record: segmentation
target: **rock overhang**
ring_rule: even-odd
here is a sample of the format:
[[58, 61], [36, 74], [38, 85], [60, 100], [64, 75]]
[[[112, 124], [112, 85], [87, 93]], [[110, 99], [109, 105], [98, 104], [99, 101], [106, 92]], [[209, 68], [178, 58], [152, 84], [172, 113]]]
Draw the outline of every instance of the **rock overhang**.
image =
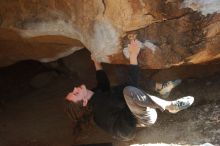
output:
[[42, 62], [50, 62], [73, 53], [78, 50], [85, 47], [100, 61], [109, 63], [124, 64], [129, 63], [123, 54], [123, 49], [127, 46], [128, 42], [126, 36], [129, 31], [136, 31], [138, 34], [138, 38], [143, 44], [143, 49], [139, 57], [139, 61], [142, 68], [159, 69], [188, 64], [196, 64], [205, 63], [219, 58], [220, 54], [218, 42], [220, 41], [219, 35], [220, 31], [219, 21], [220, 19], [219, 9], [217, 0], [208, 1], [199, 0], [195, 1], [185, 0], [184, 1], [174, 0], [142, 1], [144, 0], [122, 1], [117, 0], [115, 1], [106, 0], [98, 1], [94, 0], [86, 1], [71, 1], [67, 0], [47, 1], [40, 1], [32, 0], [27, 3], [23, 0], [10, 2], [5, 0], [1, 2], [0, 18], [1, 30], [0, 42], [1, 44], [1, 66], [9, 65], [21, 60], [31, 59], [38, 60]]

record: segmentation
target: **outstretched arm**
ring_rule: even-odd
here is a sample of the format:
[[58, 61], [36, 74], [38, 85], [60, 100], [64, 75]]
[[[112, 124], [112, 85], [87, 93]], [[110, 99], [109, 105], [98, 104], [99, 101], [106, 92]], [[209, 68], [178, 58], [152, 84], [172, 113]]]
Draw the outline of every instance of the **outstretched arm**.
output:
[[130, 43], [128, 50], [130, 55], [130, 64], [133, 65], [138, 65], [138, 63], [137, 58], [140, 51], [140, 46], [139, 48], [138, 41], [136, 40], [132, 40]]
[[138, 81], [139, 69], [138, 62], [137, 58], [140, 51], [140, 48], [138, 44], [138, 42], [135, 38], [135, 40], [132, 40], [130, 43], [128, 50], [130, 55], [130, 59], [129, 74], [129, 83], [128, 83], [129, 85], [137, 87], [138, 85]]
[[107, 76], [102, 67], [101, 63], [96, 60], [92, 55], [91, 58], [93, 60], [96, 71], [96, 75], [97, 85], [95, 89], [96, 90], [106, 91], [110, 89], [110, 85], [109, 80]]

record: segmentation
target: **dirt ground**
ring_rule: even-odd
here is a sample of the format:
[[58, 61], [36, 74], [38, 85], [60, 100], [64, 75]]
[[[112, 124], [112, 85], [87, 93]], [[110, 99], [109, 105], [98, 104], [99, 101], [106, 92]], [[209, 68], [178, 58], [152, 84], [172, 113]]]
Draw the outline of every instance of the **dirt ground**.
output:
[[[78, 134], [77, 138], [73, 136], [71, 123], [64, 111], [64, 97], [73, 87], [74, 78], [72, 78], [73, 74], [65, 74], [68, 72], [62, 69], [58, 70], [53, 68], [53, 69], [33, 61], [29, 61], [27, 62], [22, 62], [12, 66], [0, 69], [0, 95], [0, 146], [70, 146], [82, 144], [115, 142], [109, 135], [97, 127], [93, 126]], [[158, 121], [153, 127], [141, 129], [138, 130], [137, 136], [134, 141], [124, 144], [153, 144], [160, 143], [176, 145], [196, 145], [208, 142], [216, 145], [220, 143], [220, 111], [218, 111], [220, 108], [220, 76], [219, 72], [204, 77], [184, 79], [182, 83], [176, 88], [172, 92], [169, 99], [174, 99], [183, 96], [190, 95], [195, 97], [195, 104], [189, 109], [181, 112], [176, 115], [172, 115], [167, 113], [158, 111]], [[89, 67], [84, 70], [80, 64], [77, 68], [82, 68], [82, 71], [89, 70], [90, 74], [85, 74], [88, 86], [92, 86], [93, 82], [88, 80], [94, 80], [94, 70]], [[122, 145], [125, 143], [119, 143]]]

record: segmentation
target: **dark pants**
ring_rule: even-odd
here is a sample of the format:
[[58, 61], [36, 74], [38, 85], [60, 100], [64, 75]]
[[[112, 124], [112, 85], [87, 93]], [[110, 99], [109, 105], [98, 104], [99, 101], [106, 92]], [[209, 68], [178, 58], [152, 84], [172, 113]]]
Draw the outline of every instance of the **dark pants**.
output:
[[138, 123], [137, 122], [137, 127], [144, 127], [149, 126], [155, 123], [157, 119], [157, 115], [156, 108], [162, 109], [162, 108], [151, 100], [150, 96], [145, 92], [135, 87], [130, 86], [126, 86], [123, 91], [124, 97], [128, 106], [130, 110], [137, 119]]

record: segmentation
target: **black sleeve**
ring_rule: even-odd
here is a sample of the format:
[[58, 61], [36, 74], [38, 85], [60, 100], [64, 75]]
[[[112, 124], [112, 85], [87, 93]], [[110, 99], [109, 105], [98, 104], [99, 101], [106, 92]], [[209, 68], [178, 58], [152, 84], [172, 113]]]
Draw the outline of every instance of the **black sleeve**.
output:
[[95, 89], [96, 90], [106, 91], [110, 90], [110, 83], [108, 78], [105, 72], [103, 71], [105, 70], [98, 70], [97, 72], [96, 70], [96, 75], [97, 85]]
[[126, 83], [130, 86], [138, 87], [138, 82], [139, 70], [139, 66], [137, 65], [129, 65], [128, 68], [128, 76], [129, 74], [128, 83]]

